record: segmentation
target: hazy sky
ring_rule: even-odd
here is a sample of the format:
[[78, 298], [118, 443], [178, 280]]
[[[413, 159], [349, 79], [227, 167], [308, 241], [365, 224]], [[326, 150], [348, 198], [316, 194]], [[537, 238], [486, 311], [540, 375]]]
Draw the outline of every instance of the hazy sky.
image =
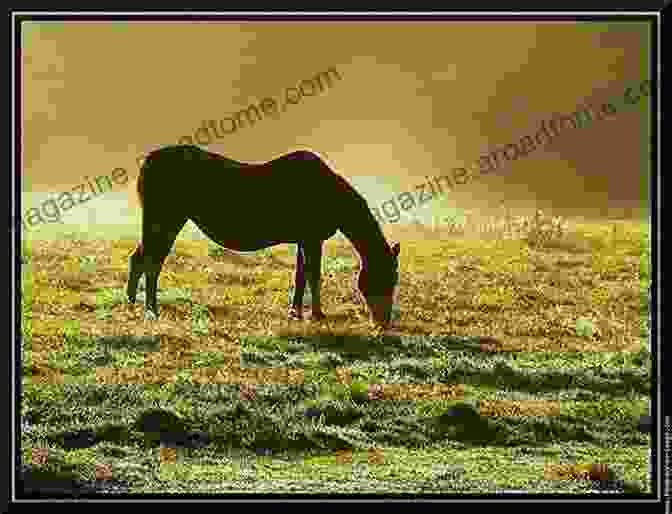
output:
[[[286, 89], [333, 67], [341, 76], [321, 93], [302, 99], [274, 118], [267, 117], [203, 147], [241, 161], [264, 161], [300, 147], [318, 151], [345, 177], [378, 177], [381, 189], [402, 191], [430, 176], [472, 163], [483, 154], [537, 132], [542, 121], [556, 114], [570, 114], [585, 102], [599, 103], [622, 97], [625, 89], [650, 78], [648, 24], [464, 22], [402, 23], [288, 22], [27, 23], [23, 31], [24, 191], [68, 191], [88, 177], [111, 174], [114, 168], [125, 167], [132, 179], [127, 185], [130, 204], [135, 206], [136, 157], [193, 133], [204, 120], [219, 120], [268, 97], [283, 101]], [[650, 146], [648, 99], [584, 128], [564, 131], [554, 143], [506, 165], [497, 175], [465, 185], [440, 199], [443, 204], [477, 208], [497, 205], [501, 200], [568, 211], [602, 207], [643, 205]]]

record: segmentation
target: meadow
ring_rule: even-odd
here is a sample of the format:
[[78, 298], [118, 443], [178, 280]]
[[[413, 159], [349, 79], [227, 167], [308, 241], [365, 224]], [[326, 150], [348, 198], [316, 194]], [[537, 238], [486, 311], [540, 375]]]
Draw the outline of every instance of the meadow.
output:
[[49, 240], [24, 241], [22, 274], [21, 437], [22, 469], [26, 491], [48, 494], [183, 493], [361, 493], [484, 494], [505, 491], [583, 493], [601, 490], [650, 493], [650, 434], [640, 426], [641, 416], [649, 414], [652, 370], [649, 340], [650, 226], [647, 222], [569, 219], [559, 223], [539, 217], [525, 220], [501, 220], [483, 232], [455, 222], [435, 227], [385, 226], [387, 239], [401, 241], [399, 297], [391, 328], [383, 333], [372, 327], [353, 288], [359, 262], [348, 241], [333, 238], [324, 245], [322, 300], [327, 319], [320, 323], [286, 319], [295, 265], [294, 247], [283, 245], [250, 255], [232, 253], [207, 242], [179, 238], [159, 280], [160, 320], [144, 322], [144, 290], [134, 306], [124, 298], [129, 258], [140, 231], [113, 240], [75, 233]]

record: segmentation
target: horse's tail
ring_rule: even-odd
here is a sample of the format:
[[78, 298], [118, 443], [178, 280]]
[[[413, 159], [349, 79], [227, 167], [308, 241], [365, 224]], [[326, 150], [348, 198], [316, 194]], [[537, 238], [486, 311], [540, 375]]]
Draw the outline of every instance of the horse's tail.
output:
[[144, 206], [144, 173], [148, 160], [147, 158], [140, 169], [137, 181], [137, 188], [136, 188], [139, 201], [141, 208], [145, 207]]
[[[145, 170], [147, 166], [149, 160], [146, 156], [143, 163], [140, 168], [139, 174], [137, 180], [136, 190], [141, 209], [143, 211], [142, 216], [144, 216], [144, 190]], [[144, 251], [142, 239], [133, 252], [135, 254], [142, 255]], [[143, 235], [144, 238], [144, 232]]]

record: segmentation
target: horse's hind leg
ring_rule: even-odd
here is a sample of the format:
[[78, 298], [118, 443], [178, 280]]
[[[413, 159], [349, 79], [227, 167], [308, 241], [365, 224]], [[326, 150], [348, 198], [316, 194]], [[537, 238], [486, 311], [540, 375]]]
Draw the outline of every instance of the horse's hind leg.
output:
[[143, 214], [143, 243], [138, 247], [142, 249], [140, 256], [132, 255], [131, 260], [131, 273], [129, 279], [129, 302], [131, 298], [131, 292], [135, 293], [135, 289], [131, 290], [132, 286], [137, 288], [137, 278], [145, 272], [146, 286], [146, 315], [149, 319], [158, 317], [157, 293], [158, 281], [162, 266], [177, 236], [186, 222], [186, 218], [169, 217], [164, 214], [159, 214], [160, 218], [152, 220], [146, 208]]
[[144, 274], [143, 246], [141, 242], [129, 259], [129, 275], [127, 289], [127, 295], [130, 304], [134, 304], [136, 299], [139, 278]]
[[295, 319], [302, 319], [303, 301], [306, 283], [304, 267], [305, 263], [303, 246], [300, 242], [297, 246], [297, 260], [295, 274], [295, 284], [292, 305], [289, 312], [289, 317]]
[[321, 286], [321, 271], [322, 249], [323, 241], [312, 241], [304, 244], [305, 269], [312, 296], [312, 303], [311, 308], [313, 321], [320, 321], [326, 317], [322, 311], [321, 306], [321, 296], [320, 292]]
[[152, 259], [147, 261], [146, 280], [146, 291], [145, 314], [146, 318], [153, 319], [158, 318], [157, 292], [158, 286], [158, 279], [165, 257], [162, 258], [153, 256]]

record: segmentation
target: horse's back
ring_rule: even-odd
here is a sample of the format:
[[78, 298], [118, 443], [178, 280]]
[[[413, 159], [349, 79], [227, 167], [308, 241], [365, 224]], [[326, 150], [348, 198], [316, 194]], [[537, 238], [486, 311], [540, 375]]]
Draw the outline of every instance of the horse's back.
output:
[[183, 215], [195, 222], [208, 236], [233, 250], [244, 240], [248, 247], [264, 241], [287, 242], [313, 237], [326, 239], [335, 233], [338, 223], [336, 216], [350, 192], [337, 175], [326, 166], [316, 154], [304, 151], [295, 151], [266, 162], [256, 163], [239, 162], [193, 146], [176, 146], [163, 148], [150, 155], [151, 163], [146, 170], [146, 181], [155, 183], [155, 204], [159, 204], [169, 212], [181, 211]]
[[197, 192], [222, 192], [219, 188], [228, 189], [242, 188], [241, 192], [254, 190], [258, 193], [280, 187], [279, 192], [287, 193], [295, 191], [303, 195], [315, 188], [323, 192], [331, 186], [332, 189], [340, 187], [339, 177], [324, 164], [319, 156], [307, 151], [295, 151], [268, 161], [252, 163], [233, 160], [195, 146], [184, 145], [161, 148], [150, 154], [147, 160], [152, 164], [144, 170], [146, 180], [152, 179], [183, 193], [187, 185], [197, 185]]
[[237, 161], [192, 145], [176, 145], [155, 150], [148, 155], [147, 160], [148, 165], [144, 171], [145, 175], [154, 174], [160, 177], [160, 181], [181, 181], [186, 179], [192, 181], [198, 178], [204, 178], [211, 182], [247, 181], [252, 183], [257, 180], [285, 182], [290, 178], [320, 178], [334, 173], [327, 167], [313, 166], [305, 166], [309, 163], [317, 164], [321, 161], [320, 157], [308, 151], [295, 151], [268, 161], [254, 163]]

